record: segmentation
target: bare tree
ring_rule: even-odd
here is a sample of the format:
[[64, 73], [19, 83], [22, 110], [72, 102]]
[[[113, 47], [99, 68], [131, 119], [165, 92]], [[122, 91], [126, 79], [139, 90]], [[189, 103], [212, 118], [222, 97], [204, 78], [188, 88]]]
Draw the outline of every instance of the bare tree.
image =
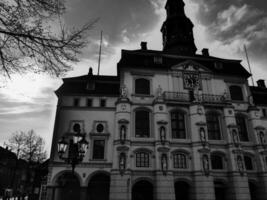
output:
[[[95, 21], [90, 22], [78, 29], [72, 28], [71, 30], [66, 28], [63, 24], [60, 18], [65, 12], [64, 0], [0, 0], [0, 74], [9, 76], [12, 73], [29, 71], [40, 72], [47, 72], [53, 75], [59, 75], [70, 69], [69, 62], [78, 62], [77, 55], [87, 43], [86, 38], [86, 34], [92, 27]], [[52, 27], [61, 27], [55, 31]]]
[[46, 152], [44, 148], [45, 143], [43, 138], [37, 135], [34, 131], [35, 130], [31, 130], [26, 133], [22, 131], [16, 132], [11, 137], [6, 145], [14, 152], [17, 153], [18, 158], [19, 158], [23, 159], [29, 162], [41, 162], [45, 160], [46, 158]]

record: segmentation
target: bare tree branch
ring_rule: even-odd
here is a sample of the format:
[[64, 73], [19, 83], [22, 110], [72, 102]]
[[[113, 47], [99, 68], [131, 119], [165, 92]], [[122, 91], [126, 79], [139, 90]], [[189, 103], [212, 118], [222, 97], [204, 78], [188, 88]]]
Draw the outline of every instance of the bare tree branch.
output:
[[[60, 18], [61, 15], [65, 12], [64, 1], [62, 0], [1, 0], [0, 5], [0, 74], [9, 76], [9, 74], [13, 73], [29, 71], [40, 72], [46, 72], [57, 76], [65, 72], [70, 69], [70, 62], [78, 62], [77, 56], [81, 51], [81, 49], [87, 45], [87, 39], [86, 41], [88, 31], [92, 29], [97, 20], [92, 21], [77, 29], [72, 29], [72, 31], [66, 29]], [[52, 30], [51, 25], [55, 26], [56, 21], [61, 30]]]

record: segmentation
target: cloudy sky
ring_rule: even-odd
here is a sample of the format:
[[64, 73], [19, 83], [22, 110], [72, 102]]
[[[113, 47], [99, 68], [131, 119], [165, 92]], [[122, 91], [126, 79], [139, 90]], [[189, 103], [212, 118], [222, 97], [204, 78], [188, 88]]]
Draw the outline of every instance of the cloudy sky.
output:
[[[100, 74], [116, 75], [116, 65], [119, 60], [121, 49], [138, 49], [141, 41], [147, 41], [149, 49], [162, 50], [162, 42], [160, 28], [165, 18], [165, 9], [164, 11], [165, 0], [67, 0], [67, 13], [64, 18], [65, 23], [70, 26], [79, 26], [93, 19], [98, 19], [98, 21], [89, 35], [89, 46], [83, 50], [79, 63], [73, 65], [74, 70], [68, 73], [67, 76], [74, 76], [84, 74], [88, 72], [89, 67], [93, 67], [95, 74], [97, 70], [97, 66], [100, 31], [103, 30], [103, 53]], [[209, 48], [212, 56], [245, 60], [241, 63], [247, 68], [243, 47], [244, 43], [247, 47], [253, 73], [255, 79], [267, 79], [267, 0], [183, 0], [186, 4], [185, 8], [187, 16], [191, 19], [195, 26], [194, 31], [195, 42], [199, 52], [204, 48]], [[0, 125], [1, 129], [0, 140], [0, 146], [9, 138], [12, 133], [18, 130], [25, 130], [33, 129], [39, 134], [45, 138], [47, 151], [50, 150], [57, 99], [53, 92], [62, 84], [60, 79], [52, 78], [46, 75], [41, 75], [30, 74], [22, 76], [14, 75], [11, 80], [5, 79], [1, 79], [0, 84]]]

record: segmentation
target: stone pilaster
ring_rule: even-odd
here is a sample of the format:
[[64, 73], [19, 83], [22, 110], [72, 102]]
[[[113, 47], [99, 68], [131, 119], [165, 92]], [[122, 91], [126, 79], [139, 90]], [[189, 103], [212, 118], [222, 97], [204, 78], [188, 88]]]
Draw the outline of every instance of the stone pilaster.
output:
[[110, 192], [110, 200], [130, 200], [131, 198], [131, 177], [129, 173], [125, 173], [124, 175], [120, 175], [118, 171], [114, 171], [111, 173]]
[[175, 200], [174, 182], [174, 179], [172, 173], [168, 173], [165, 175], [161, 172], [160, 171], [156, 173], [155, 186], [155, 192], [156, 200]]

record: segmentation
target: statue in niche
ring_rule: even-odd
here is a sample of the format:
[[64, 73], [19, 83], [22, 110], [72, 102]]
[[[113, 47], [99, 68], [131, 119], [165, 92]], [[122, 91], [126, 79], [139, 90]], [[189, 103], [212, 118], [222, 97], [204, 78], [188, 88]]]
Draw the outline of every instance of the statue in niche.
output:
[[119, 167], [121, 175], [123, 175], [124, 172], [126, 167], [126, 157], [125, 153], [121, 153], [119, 159]]
[[200, 133], [200, 138], [201, 142], [206, 142], [206, 137], [205, 130], [202, 126], [199, 131]]
[[237, 158], [237, 164], [239, 171], [243, 172], [244, 171], [244, 167], [242, 157], [239, 155]]
[[126, 137], [126, 126], [124, 125], [123, 124], [120, 128], [120, 139], [123, 143], [125, 141]]
[[232, 130], [232, 135], [234, 144], [238, 144], [239, 140], [237, 130], [235, 129]]
[[265, 135], [263, 131], [260, 131], [259, 135], [261, 144], [266, 144], [266, 142]]
[[120, 93], [121, 97], [123, 98], [127, 98], [128, 92], [126, 86], [124, 84], [121, 86]]
[[161, 162], [162, 166], [163, 173], [164, 172], [166, 172], [168, 167], [168, 166], [167, 162], [168, 163], [167, 159], [167, 155], [166, 154], [162, 154]]
[[206, 173], [209, 172], [209, 160], [208, 155], [203, 155], [202, 161], [203, 163], [203, 168]]
[[166, 139], [166, 130], [164, 126], [161, 126], [160, 129], [160, 139], [163, 143]]
[[157, 89], [157, 96], [158, 98], [162, 98], [163, 94], [161, 86], [159, 85]]

